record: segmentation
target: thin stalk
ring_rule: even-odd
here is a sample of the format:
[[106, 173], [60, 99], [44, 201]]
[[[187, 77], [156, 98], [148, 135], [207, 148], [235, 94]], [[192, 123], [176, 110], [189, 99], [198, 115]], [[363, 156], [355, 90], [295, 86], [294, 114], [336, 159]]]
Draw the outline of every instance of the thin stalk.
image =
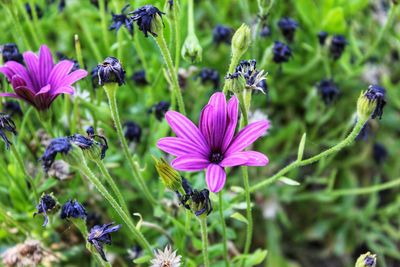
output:
[[96, 188], [109, 203], [118, 214], [128, 227], [129, 231], [131, 232], [134, 237], [147, 252], [151, 255], [153, 254], [151, 246], [139, 230], [135, 226], [131, 220], [128, 214], [126, 214], [122, 208], [106, 189], [101, 182], [93, 173], [89, 168], [84, 160], [83, 160], [77, 170], [82, 172]]
[[209, 267], [210, 265], [208, 255], [208, 242], [207, 223], [207, 217], [205, 216], [200, 216], [199, 221], [200, 221], [202, 240], [202, 250], [204, 262], [204, 267]]
[[[23, 16], [25, 21], [28, 26], [29, 31], [32, 37], [35, 44], [35, 47], [39, 47], [40, 43], [37, 33], [37, 30], [35, 30], [32, 21], [30, 21], [30, 18], [21, 0], [18, 0], [17, 3], [19, 9]], [[33, 6], [31, 6], [31, 9], [33, 10], [36, 8]], [[36, 25], [35, 24], [35, 28], [41, 28]], [[27, 3], [30, 5], [31, 5], [31, 3]]]
[[[230, 65], [228, 70], [228, 74], [231, 73], [233, 73], [240, 60], [240, 56], [236, 55], [237, 54], [232, 54]], [[227, 88], [228, 83], [226, 82], [225, 81], [223, 89], [223, 93], [226, 95], [228, 91], [228, 86]]]
[[109, 39], [108, 36], [109, 36], [107, 24], [108, 20], [107, 21], [107, 16], [105, 8], [105, 0], [100, 0], [98, 1], [99, 5], [99, 9], [101, 21], [102, 32], [104, 44], [107, 50], [107, 54], [108, 53], [110, 45]]
[[21, 156], [17, 150], [14, 145], [11, 145], [11, 151], [16, 159], [19, 166], [20, 170], [22, 170], [24, 174], [28, 179], [35, 197], [35, 201], [37, 201], [39, 200], [39, 196], [37, 190], [33, 177], [30, 175], [26, 169], [22, 159]]
[[[140, 60], [140, 61], [143, 66], [145, 70], [147, 75], [149, 75], [150, 71], [149, 66], [148, 68], [146, 57], [144, 51], [142, 47], [137, 33], [133, 36], [134, 46], [136, 51]], [[147, 78], [149, 78], [148, 76]]]
[[194, 4], [193, 5], [193, 0], [188, 0], [188, 35], [195, 35], [194, 18], [194, 12], [193, 8]]
[[98, 159], [99, 160], [95, 160], [95, 162], [99, 168], [102, 174], [105, 178], [107, 182], [111, 187], [111, 188], [117, 197], [118, 201], [120, 205], [124, 210], [127, 214], [130, 214], [128, 208], [124, 199], [114, 180], [111, 176], [105, 165], [102, 160]]
[[180, 15], [178, 11], [178, 2], [176, 1], [173, 6], [174, 21], [175, 39], [175, 71], [178, 72], [180, 62], [181, 46], [181, 41], [180, 22]]
[[122, 146], [124, 154], [133, 172], [133, 176], [137, 182], [140, 188], [150, 203], [154, 205], [156, 201], [150, 192], [145, 182], [144, 181], [139, 168], [132, 158], [129, 151], [128, 145], [124, 136], [122, 127], [118, 111], [116, 99], [116, 92], [118, 88], [118, 83], [113, 83], [111, 84], [107, 84], [103, 86], [107, 95], [109, 102], [109, 106], [114, 123], [117, 130], [117, 134]]
[[186, 115], [186, 113], [181, 90], [179, 85], [177, 73], [175, 70], [170, 53], [165, 40], [163, 32], [161, 31], [158, 36], [159, 37], [154, 37], [155, 40], [160, 49], [162, 55], [167, 66], [167, 69], [172, 83], [172, 87], [175, 95], [177, 99], [179, 111], [184, 115]]
[[225, 262], [225, 266], [228, 267], [230, 266], [228, 256], [227, 242], [226, 229], [225, 219], [224, 217], [223, 210], [222, 191], [218, 193], [219, 203], [219, 211], [220, 221], [222, 228], [223, 246], [223, 257]]

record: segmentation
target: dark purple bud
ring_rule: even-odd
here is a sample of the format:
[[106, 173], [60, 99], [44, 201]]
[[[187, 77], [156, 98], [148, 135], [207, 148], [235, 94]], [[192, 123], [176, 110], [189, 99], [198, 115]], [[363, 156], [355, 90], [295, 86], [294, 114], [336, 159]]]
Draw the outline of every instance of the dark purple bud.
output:
[[57, 201], [52, 197], [54, 196], [47, 194], [45, 194], [40, 198], [39, 203], [36, 207], [37, 210], [38, 211], [33, 214], [34, 217], [39, 214], [43, 214], [43, 215], [45, 219], [43, 225], [43, 227], [47, 225], [48, 223], [48, 218], [47, 213], [55, 208], [57, 204]]
[[376, 107], [371, 116], [372, 119], [378, 117], [380, 120], [383, 114], [383, 109], [386, 104], [386, 100], [385, 98], [386, 94], [386, 90], [384, 88], [377, 85], [370, 85], [368, 89], [365, 94], [365, 98], [366, 96], [369, 101], [376, 101]]
[[136, 85], [140, 86], [144, 86], [149, 84], [146, 78], [146, 74], [145, 70], [141, 70], [133, 73], [132, 78], [132, 79]]
[[10, 114], [10, 116], [17, 115], [18, 115], [22, 116], [23, 114], [20, 106], [18, 102], [16, 101], [7, 101], [3, 104], [3, 108], [4, 112]]
[[320, 45], [324, 45], [326, 40], [328, 36], [328, 33], [324, 31], [320, 31], [317, 36], [318, 36], [318, 38]]
[[151, 5], [146, 5], [140, 8], [139, 8], [134, 11], [128, 14], [132, 14], [131, 20], [136, 21], [140, 31], [144, 33], [145, 37], [148, 37], [148, 33], [152, 34], [155, 37], [159, 36], [158, 35], [158, 30], [164, 26], [163, 22], [162, 17], [165, 13], [162, 12], [157, 8]]
[[0, 138], [4, 141], [6, 145], [6, 149], [8, 150], [12, 144], [10, 140], [8, 139], [7, 134], [8, 133], [12, 133], [10, 134], [16, 135], [17, 133], [15, 124], [11, 118], [10, 115], [4, 113], [0, 113]]
[[3, 61], [4, 63], [10, 61], [15, 61], [21, 64], [24, 64], [23, 57], [15, 43], [9, 43], [3, 45], [2, 52]]
[[219, 88], [220, 82], [220, 75], [218, 71], [214, 69], [208, 68], [202, 68], [202, 69], [196, 78], [200, 78], [201, 82], [203, 85], [207, 83], [207, 82], [211, 82], [213, 85], [214, 89], [215, 89]]
[[124, 123], [124, 131], [125, 129], [124, 135], [126, 139], [130, 142], [133, 142], [140, 143], [140, 141], [142, 133], [141, 127], [139, 125], [132, 121], [128, 121]]
[[343, 35], [334, 35], [332, 38], [330, 46], [330, 52], [331, 56], [334, 60], [338, 60], [341, 56], [344, 51], [347, 44], [348, 44], [347, 41]]
[[109, 26], [109, 30], [114, 30], [117, 32], [123, 25], [128, 30], [131, 35], [133, 35], [133, 20], [129, 17], [127, 15], [126, 11], [129, 7], [131, 5], [127, 4], [121, 11], [121, 14], [116, 14], [112, 13], [112, 23], [110, 27]]
[[72, 148], [72, 146], [68, 138], [63, 137], [61, 138], [57, 138], [52, 140], [46, 149], [44, 153], [40, 159], [41, 162], [42, 160], [42, 165], [45, 172], [47, 172], [53, 163], [58, 153], [64, 154], [68, 154], [68, 153]]
[[295, 32], [298, 26], [298, 23], [294, 20], [290, 18], [286, 17], [281, 19], [278, 21], [278, 26], [280, 29], [285, 38], [289, 43], [293, 42]]
[[218, 45], [222, 43], [229, 44], [231, 43], [231, 41], [233, 34], [233, 29], [229, 27], [221, 25], [217, 25], [213, 30], [213, 42], [217, 44]]
[[76, 218], [86, 219], [87, 214], [85, 209], [78, 201], [74, 200], [68, 200], [62, 207], [60, 216], [62, 220], [63, 219], [73, 218], [78, 219]]
[[332, 103], [337, 97], [338, 96], [340, 91], [339, 90], [335, 83], [330, 79], [325, 79], [323, 80], [322, 80], [318, 83], [317, 88], [319, 94], [323, 100], [326, 105], [328, 105]]
[[104, 251], [103, 245], [107, 244], [108, 245], [112, 244], [111, 233], [114, 232], [118, 231], [121, 227], [121, 225], [119, 225], [113, 226], [114, 223], [108, 223], [110, 224], [105, 224], [101, 226], [97, 225], [90, 229], [89, 235], [88, 236], [87, 241], [92, 244], [101, 256], [103, 260], [107, 261]]
[[275, 41], [273, 49], [273, 61], [279, 64], [284, 62], [288, 62], [291, 56], [292, 56], [292, 52], [289, 46], [279, 41]]
[[107, 57], [103, 62], [97, 66], [98, 68], [98, 75], [99, 85], [103, 85], [107, 83], [118, 83], [120, 86], [125, 83], [125, 72], [120, 62], [117, 58], [113, 57]]
[[168, 111], [170, 107], [170, 103], [165, 101], [160, 101], [160, 102], [156, 104], [152, 107], [150, 108], [150, 112], [154, 112], [155, 116], [158, 119], [156, 120], [162, 121], [166, 112]]

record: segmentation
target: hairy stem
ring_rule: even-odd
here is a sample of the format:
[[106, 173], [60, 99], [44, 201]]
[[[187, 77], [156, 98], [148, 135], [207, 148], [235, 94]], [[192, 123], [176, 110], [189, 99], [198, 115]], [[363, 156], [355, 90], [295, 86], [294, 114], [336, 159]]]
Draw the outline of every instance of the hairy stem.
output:
[[223, 257], [225, 262], [225, 266], [228, 267], [230, 266], [228, 256], [227, 244], [226, 227], [225, 220], [223, 212], [223, 206], [222, 195], [222, 191], [218, 193], [219, 203], [219, 211], [220, 221], [222, 228], [223, 246]]
[[207, 223], [207, 217], [205, 216], [200, 216], [199, 219], [201, 228], [202, 242], [202, 250], [204, 262], [204, 267], [208, 267], [210, 266], [208, 254], [208, 242]]

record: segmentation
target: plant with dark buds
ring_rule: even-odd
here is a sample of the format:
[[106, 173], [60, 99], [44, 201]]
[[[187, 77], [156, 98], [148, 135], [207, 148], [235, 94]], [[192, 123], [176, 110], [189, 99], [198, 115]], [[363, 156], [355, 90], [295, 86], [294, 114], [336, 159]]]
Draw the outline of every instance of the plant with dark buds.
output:
[[281, 19], [278, 22], [278, 26], [280, 29], [286, 40], [291, 43], [294, 39], [294, 35], [296, 30], [298, 26], [298, 24], [295, 20], [291, 18], [286, 17]]
[[138, 26], [140, 31], [144, 33], [145, 37], [148, 37], [148, 33], [149, 33], [155, 37], [157, 37], [159, 33], [160, 30], [161, 32], [164, 26], [162, 17], [165, 13], [162, 12], [157, 8], [151, 5], [146, 5], [140, 8], [139, 8], [134, 11], [128, 14], [132, 14], [131, 19], [136, 22]]
[[221, 43], [230, 44], [231, 44], [231, 40], [233, 35], [233, 30], [232, 28], [221, 25], [217, 25], [213, 30], [213, 42], [220, 46]]
[[186, 194], [182, 195], [177, 190], [176, 193], [181, 203], [186, 209], [190, 210], [197, 216], [205, 215], [206, 216], [210, 214], [213, 210], [211, 201], [209, 197], [209, 190], [205, 189], [198, 191], [192, 188], [189, 182], [184, 178], [182, 178], [182, 186]]
[[162, 121], [166, 112], [168, 111], [170, 107], [170, 103], [165, 101], [160, 101], [160, 102], [152, 106], [149, 110], [150, 112], [154, 112], [155, 116], [158, 119], [156, 120]]
[[64, 137], [60, 138], [53, 139], [46, 149], [44, 153], [40, 159], [41, 162], [42, 160], [42, 165], [45, 172], [47, 172], [55, 160], [56, 157], [58, 153], [64, 154], [65, 155], [69, 153], [69, 152], [72, 148], [72, 146], [68, 138]]
[[275, 41], [273, 48], [273, 58], [274, 62], [279, 64], [284, 62], [288, 62], [291, 56], [292, 56], [292, 52], [289, 46], [281, 42], [277, 41]]
[[261, 90], [264, 94], [263, 88], [258, 85], [262, 85], [262, 81], [266, 80], [265, 74], [263, 70], [260, 71], [256, 69], [256, 60], [242, 60], [236, 68], [234, 74], [229, 74], [225, 77], [228, 81], [228, 89], [236, 94], [241, 93], [244, 89], [253, 90]]
[[128, 4], [121, 10], [121, 14], [116, 14], [112, 13], [112, 23], [110, 27], [109, 26], [109, 30], [114, 30], [117, 32], [124, 25], [131, 35], [133, 35], [133, 22], [131, 18], [126, 14], [126, 10], [128, 9], [130, 5]]
[[319, 42], [320, 45], [324, 45], [327, 38], [328, 37], [328, 33], [324, 31], [320, 31], [317, 35]]
[[8, 150], [12, 144], [10, 140], [8, 139], [7, 134], [8, 133], [12, 133], [10, 134], [16, 135], [17, 133], [15, 124], [9, 115], [4, 113], [0, 113], [0, 137], [2, 138], [6, 145], [6, 149]]
[[45, 221], [44, 219], [43, 227], [45, 227], [48, 223], [48, 218], [47, 213], [51, 211], [55, 211], [57, 209], [58, 205], [57, 201], [54, 197], [53, 194], [45, 194], [40, 198], [39, 203], [36, 207], [37, 210], [38, 211], [33, 214], [34, 217], [39, 214], [43, 214]]
[[77, 201], [75, 200], [69, 200], [62, 206], [61, 211], [60, 218], [63, 219], [73, 218], [77, 219], [80, 218], [85, 220], [87, 215], [85, 208]]
[[103, 62], [97, 66], [98, 70], [98, 77], [99, 85], [103, 85], [107, 83], [116, 83], [120, 86], [125, 83], [125, 71], [122, 67], [121, 63], [120, 62], [117, 58], [113, 57], [107, 57]]
[[202, 68], [202, 69], [198, 75], [197, 74], [196, 78], [200, 78], [201, 82], [203, 85], [207, 83], [207, 82], [211, 82], [213, 85], [214, 89], [215, 89], [219, 88], [220, 82], [220, 75], [218, 71], [214, 69], [208, 68]]
[[124, 135], [125, 137], [129, 142], [133, 142], [140, 143], [142, 132], [141, 128], [139, 125], [132, 121], [128, 121], [124, 123]]
[[9, 44], [4, 44], [1, 51], [2, 51], [3, 62], [14, 61], [15, 61], [21, 64], [24, 64], [23, 57], [15, 43], [7, 43]]
[[82, 149], [85, 154], [91, 159], [97, 160], [98, 158], [103, 159], [104, 159], [108, 146], [107, 140], [104, 136], [100, 135], [94, 134], [94, 131], [92, 127], [89, 127], [88, 131], [87, 129], [88, 136], [86, 137], [82, 135], [78, 134], [74, 134], [74, 135], [68, 137], [68, 140], [73, 144], [77, 146]]
[[104, 247], [103, 249], [104, 244], [110, 245], [112, 243], [111, 234], [113, 232], [114, 232], [118, 231], [121, 227], [121, 225], [117, 225], [113, 226], [114, 223], [109, 223], [101, 226], [97, 225], [92, 228], [91, 229], [87, 239], [88, 242], [93, 245], [100, 255], [104, 261], [107, 261], [107, 259], [104, 252]]
[[322, 80], [318, 83], [317, 88], [318, 92], [326, 105], [328, 105], [332, 103], [337, 97], [338, 96], [340, 91], [339, 90], [335, 83], [330, 79], [326, 79]]
[[145, 70], [142, 70], [134, 72], [131, 78], [134, 82], [136, 85], [140, 86], [144, 86], [149, 84], [149, 83], [146, 78], [146, 74]]
[[100, 67], [96, 66], [91, 70], [91, 73], [90, 71], [92, 86], [94, 90], [96, 88], [99, 87], [99, 79], [98, 72], [99, 68]]
[[360, 115], [363, 114], [369, 117], [370, 115], [372, 119], [378, 117], [380, 120], [383, 114], [383, 109], [386, 104], [386, 98], [385, 100], [386, 91], [384, 88], [377, 85], [370, 85], [367, 91], [363, 92], [360, 97], [358, 103], [358, 111]]
[[335, 60], [338, 60], [341, 56], [344, 51], [347, 44], [347, 41], [343, 35], [334, 35], [331, 40], [330, 49], [330, 53], [331, 57]]

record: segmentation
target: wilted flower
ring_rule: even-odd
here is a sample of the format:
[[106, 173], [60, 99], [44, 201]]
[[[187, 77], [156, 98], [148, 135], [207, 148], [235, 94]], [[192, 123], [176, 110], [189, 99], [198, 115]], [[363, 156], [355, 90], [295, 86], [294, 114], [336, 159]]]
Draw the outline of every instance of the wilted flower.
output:
[[172, 251], [171, 245], [170, 247], [169, 245], [165, 247], [164, 251], [158, 249], [154, 256], [154, 257], [151, 261], [151, 266], [149, 267], [180, 267], [181, 265], [181, 256], [177, 255], [176, 254], [177, 251]]
[[208, 68], [202, 68], [202, 69], [198, 75], [197, 74], [196, 78], [200, 78], [202, 84], [204, 84], [208, 82], [210, 82], [213, 84], [214, 88], [215, 89], [219, 88], [220, 82], [220, 75], [218, 71], [214, 69]]
[[[71, 136], [68, 137], [68, 140], [73, 144], [77, 146], [82, 149], [83, 152], [91, 159], [95, 160], [100, 159], [104, 159], [106, 152], [108, 149], [108, 145], [107, 140], [104, 136], [95, 134], [90, 130], [94, 129], [90, 127], [87, 132], [88, 132], [88, 137], [79, 134], [75, 134]], [[94, 140], [97, 139], [98, 141]]]
[[341, 56], [344, 51], [347, 44], [347, 41], [343, 35], [334, 35], [331, 40], [330, 49], [330, 53], [332, 57], [334, 60], [338, 60]]
[[128, 13], [134, 15], [130, 18], [134, 21], [136, 21], [140, 31], [144, 33], [145, 37], [148, 37], [148, 33], [152, 34], [155, 37], [157, 37], [159, 33], [162, 29], [164, 26], [162, 18], [163, 12], [162, 12], [157, 8], [152, 5], [146, 5], [140, 8], [138, 8], [135, 11]]
[[101, 256], [103, 260], [107, 261], [103, 248], [104, 244], [110, 245], [112, 243], [111, 234], [113, 232], [114, 232], [118, 231], [121, 227], [121, 225], [119, 225], [113, 226], [114, 223], [109, 223], [101, 226], [97, 225], [92, 228], [91, 229], [87, 239], [89, 243], [91, 243], [95, 248]]
[[139, 143], [141, 139], [142, 131], [140, 126], [134, 122], [132, 121], [128, 121], [124, 123], [124, 135], [126, 139], [130, 142], [134, 142]]
[[145, 70], [141, 70], [133, 73], [132, 78], [132, 79], [136, 85], [143, 86], [147, 85], [149, 84], [146, 78], [146, 74]]
[[213, 30], [213, 42], [217, 44], [218, 45], [222, 43], [231, 44], [232, 34], [233, 36], [233, 30], [232, 28], [221, 25], [217, 25]]
[[200, 191], [193, 189], [188, 181], [184, 178], [182, 178], [182, 186], [185, 192], [185, 195], [181, 195], [177, 190], [176, 193], [181, 203], [186, 209], [190, 210], [197, 216], [205, 215], [206, 216], [210, 214], [213, 210], [211, 201], [209, 197], [209, 189], [204, 189]]
[[372, 254], [371, 252], [367, 252], [367, 253], [360, 255], [356, 262], [355, 267], [375, 267], [376, 265], [376, 254]]
[[[28, 14], [30, 19], [33, 20], [33, 11], [31, 5], [28, 3], [25, 4], [25, 9], [27, 13]], [[39, 5], [35, 4], [34, 6], [37, 17], [40, 18], [43, 16], [43, 13]]]
[[64, 137], [60, 137], [62, 138], [56, 138], [52, 140], [46, 149], [44, 153], [40, 159], [42, 162], [43, 169], [44, 169], [46, 173], [52, 165], [58, 153], [64, 154], [68, 154], [72, 147], [71, 143], [70, 143], [68, 138]]
[[14, 101], [6, 101], [3, 105], [3, 111], [7, 113], [11, 115], [9, 116], [18, 115], [22, 116], [23, 114], [20, 106], [18, 102]]
[[98, 77], [99, 85], [104, 85], [108, 83], [116, 83], [120, 86], [125, 83], [125, 71], [122, 67], [121, 63], [120, 62], [117, 58], [113, 57], [107, 57], [103, 62], [97, 66]]
[[266, 75], [262, 69], [261, 71], [256, 69], [256, 60], [252, 59], [254, 60], [242, 60], [236, 68], [235, 70], [237, 74], [238, 73], [245, 79], [246, 83], [246, 89], [251, 90], [259, 90], [264, 93], [262, 86], [261, 88], [260, 86], [262, 82], [266, 79]]
[[0, 96], [11, 97], [24, 100], [39, 110], [47, 110], [59, 94], [74, 94], [74, 89], [71, 85], [77, 81], [85, 77], [88, 73], [84, 70], [77, 70], [70, 73], [74, 65], [71, 61], [67, 60], [60, 61], [58, 64], [54, 65], [51, 52], [47, 46], [42, 45], [38, 56], [31, 52], [25, 52], [23, 55], [27, 68], [20, 64], [14, 61], [8, 61], [4, 66], [0, 67], [0, 72], [4, 74], [12, 85], [15, 93], [0, 93]]
[[32, 215], [35, 216], [38, 214], [43, 214], [43, 215], [45, 219], [43, 225], [43, 227], [47, 225], [48, 223], [48, 219], [47, 212], [51, 211], [57, 207], [55, 206], [58, 206], [57, 202], [54, 198], [52, 194], [45, 194], [40, 198], [39, 203], [36, 207], [37, 211]]
[[273, 58], [274, 62], [278, 63], [288, 62], [291, 56], [292, 56], [292, 52], [289, 46], [281, 42], [277, 41], [275, 41], [273, 49]]
[[317, 36], [319, 41], [320, 45], [324, 45], [327, 38], [328, 37], [328, 33], [324, 31], [320, 31]]
[[2, 48], [2, 52], [3, 62], [13, 61], [17, 62], [21, 64], [24, 64], [23, 59], [23, 57], [15, 43], [7, 43], [9, 44], [4, 44]]
[[15, 123], [13, 121], [10, 117], [10, 116], [4, 113], [0, 113], [0, 137], [2, 138], [6, 145], [6, 149], [9, 149], [12, 144], [10, 140], [8, 139], [7, 134], [8, 133], [15, 135], [17, 134]]
[[150, 108], [150, 112], [154, 112], [156, 118], [160, 121], [164, 118], [165, 113], [169, 110], [170, 106], [170, 103], [165, 101], [160, 101], [160, 102], [154, 105]]
[[109, 30], [114, 30], [117, 32], [124, 25], [131, 35], [133, 35], [133, 22], [130, 17], [129, 18], [125, 12], [129, 7], [131, 5], [127, 4], [121, 11], [121, 14], [116, 14], [112, 13], [112, 23], [110, 27], [109, 26]]
[[268, 162], [267, 157], [261, 153], [254, 151], [243, 151], [243, 149], [249, 146], [261, 136], [269, 127], [268, 121], [261, 121], [250, 124], [243, 129], [235, 136], [234, 135], [238, 119], [238, 99], [234, 95], [227, 104], [224, 93], [214, 93], [209, 102], [203, 109], [200, 115], [199, 128], [187, 118], [178, 112], [172, 111], [167, 112], [165, 117], [177, 137], [171, 137], [161, 138], [156, 145], [162, 150], [177, 157], [171, 164], [175, 169], [183, 171], [198, 171], [206, 169], [206, 181], [211, 192], [218, 192], [223, 188], [226, 178], [225, 167], [231, 167], [243, 165], [248, 166], [265, 166]]
[[298, 26], [298, 24], [295, 20], [291, 18], [285, 17], [286, 18], [281, 18], [278, 22], [278, 26], [280, 29], [285, 38], [288, 42], [292, 42], [294, 39], [294, 35], [296, 30]]
[[338, 88], [332, 79], [325, 79], [323, 80], [322, 80], [318, 83], [317, 88], [318, 92], [326, 105], [328, 105], [332, 103], [336, 98], [339, 94], [340, 92]]
[[164, 158], [158, 159], [154, 158], [155, 162], [155, 166], [158, 173], [164, 185], [169, 189], [173, 191], [178, 191], [181, 189], [182, 185], [182, 179], [180, 175], [176, 170], [172, 168]]
[[69, 200], [62, 206], [60, 215], [61, 219], [76, 218], [74, 219], [80, 218], [85, 220], [87, 215], [85, 208], [77, 201], [75, 200]]
[[60, 60], [68, 60], [72, 62], [73, 64], [73, 66], [71, 70], [69, 71], [72, 72], [80, 69], [80, 67], [79, 63], [76, 59], [70, 58], [67, 57], [67, 56], [60, 52], [56, 52], [57, 58]]

